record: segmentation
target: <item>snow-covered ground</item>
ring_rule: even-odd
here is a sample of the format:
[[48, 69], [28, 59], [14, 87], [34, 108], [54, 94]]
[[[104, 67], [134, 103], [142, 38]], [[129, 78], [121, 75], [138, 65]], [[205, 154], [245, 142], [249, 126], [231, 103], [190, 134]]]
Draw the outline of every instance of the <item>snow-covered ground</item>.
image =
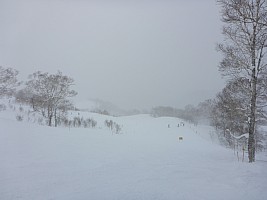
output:
[[[210, 139], [212, 129], [207, 126], [195, 126], [185, 123], [185, 126], [176, 126], [182, 121], [174, 118], [153, 118], [148, 115], [140, 115], [125, 117], [112, 117], [87, 113], [88, 117], [93, 117], [98, 123], [97, 128], [53, 128], [30, 123], [24, 121], [20, 122], [10, 116], [3, 110], [0, 114], [0, 200], [7, 200], [21, 199], [26, 200], [181, 200], [253, 200], [263, 200], [267, 198], [267, 161], [261, 161], [251, 164], [247, 163], [247, 157], [245, 162], [238, 162], [232, 150], [223, 148]], [[108, 130], [102, 123], [107, 119], [112, 119], [122, 126], [122, 134], [115, 134]], [[183, 136], [183, 140], [178, 139]]]

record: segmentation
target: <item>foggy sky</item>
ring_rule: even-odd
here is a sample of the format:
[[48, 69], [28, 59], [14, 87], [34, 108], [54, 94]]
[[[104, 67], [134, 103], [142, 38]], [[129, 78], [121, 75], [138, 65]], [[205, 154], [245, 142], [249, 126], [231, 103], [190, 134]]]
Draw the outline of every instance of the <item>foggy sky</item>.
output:
[[20, 78], [25, 79], [29, 74], [39, 70], [45, 72], [56, 73], [58, 69], [64, 74], [72, 77], [75, 81], [74, 89], [78, 92], [78, 99], [96, 98], [111, 102], [123, 108], [149, 108], [159, 105], [172, 106], [181, 108], [188, 104], [196, 104], [206, 99], [214, 97], [222, 88], [224, 84], [217, 67], [220, 60], [220, 54], [215, 50], [216, 44], [222, 40], [219, 8], [215, 0], [117, 0], [113, 1], [95, 0], [0, 0], [0, 65], [4, 67], [11, 67], [20, 71]]

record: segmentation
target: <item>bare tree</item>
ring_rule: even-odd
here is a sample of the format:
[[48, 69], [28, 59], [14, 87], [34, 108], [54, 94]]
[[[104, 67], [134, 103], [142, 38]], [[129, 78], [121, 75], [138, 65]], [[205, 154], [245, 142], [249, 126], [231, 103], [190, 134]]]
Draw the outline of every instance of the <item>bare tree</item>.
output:
[[16, 88], [17, 87], [21, 84], [18, 80], [17, 78], [18, 72], [17, 70], [10, 68], [3, 68], [1, 65], [0, 67], [0, 96], [8, 95], [9, 96], [13, 94], [15, 92]]
[[57, 126], [58, 118], [60, 111], [65, 112], [71, 105], [68, 99], [78, 94], [74, 90], [69, 89], [73, 84], [74, 80], [68, 76], [64, 76], [61, 72], [54, 74], [43, 73], [39, 71], [29, 76], [29, 81], [25, 84], [27, 85], [26, 89], [30, 95], [30, 101], [34, 110], [35, 111], [39, 111], [42, 115], [48, 119], [48, 125], [52, 127], [52, 120], [54, 117], [54, 125]]
[[246, 79], [250, 82], [249, 93], [249, 114], [248, 118], [249, 128], [248, 154], [249, 162], [255, 162], [255, 132], [258, 101], [258, 97], [257, 93], [259, 85], [259, 79], [263, 79], [267, 77], [265, 72], [267, 67], [266, 60], [267, 34], [267, 4], [266, 0], [217, 0], [221, 6], [222, 21], [226, 24], [223, 28], [223, 33], [225, 37], [225, 40], [224, 44], [219, 44], [218, 49], [223, 53], [224, 57], [220, 64], [219, 69], [223, 75], [229, 76], [233, 79], [240, 78]]

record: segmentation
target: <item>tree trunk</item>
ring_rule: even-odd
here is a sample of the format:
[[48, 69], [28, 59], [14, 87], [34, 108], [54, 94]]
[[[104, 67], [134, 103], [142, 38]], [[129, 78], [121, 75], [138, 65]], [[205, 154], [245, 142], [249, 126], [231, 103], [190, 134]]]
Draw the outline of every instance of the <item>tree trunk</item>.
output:
[[56, 108], [54, 113], [55, 123], [55, 127], [57, 127], [57, 115]]
[[50, 115], [49, 118], [49, 122], [48, 126], [52, 126], [52, 115]]
[[257, 80], [255, 72], [255, 67], [252, 72], [252, 89], [251, 87], [252, 91], [250, 110], [249, 127], [249, 131], [248, 148], [248, 155], [249, 161], [250, 163], [255, 162], [255, 132], [256, 110], [256, 90]]
[[47, 113], [48, 117], [48, 126], [52, 126], [52, 119], [53, 115], [52, 110], [49, 105], [47, 112], [49, 113]]
[[256, 65], [256, 24], [254, 24], [253, 27], [252, 43], [251, 48], [251, 63], [252, 67], [251, 82], [251, 91], [250, 110], [249, 129], [248, 149], [248, 155], [249, 161], [250, 163], [255, 162], [255, 130], [256, 114], [256, 110], [257, 104], [256, 106], [257, 96], [257, 84]]

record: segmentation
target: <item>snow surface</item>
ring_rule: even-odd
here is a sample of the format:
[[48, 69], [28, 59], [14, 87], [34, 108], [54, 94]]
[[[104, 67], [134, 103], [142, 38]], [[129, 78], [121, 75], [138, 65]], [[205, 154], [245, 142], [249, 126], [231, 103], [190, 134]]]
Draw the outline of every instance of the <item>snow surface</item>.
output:
[[[181, 120], [174, 118], [153, 118], [148, 115], [139, 115], [127, 117], [112, 117], [88, 113], [86, 117], [92, 116], [99, 123], [96, 129], [72, 128], [54, 128], [23, 122], [19, 122], [0, 111], [0, 200], [7, 200], [21, 199], [26, 200], [181, 200], [253, 200], [262, 200], [267, 199], [267, 192], [266, 188], [267, 182], [267, 161], [258, 161], [252, 164], [245, 162], [238, 162], [232, 150], [220, 146], [210, 140], [211, 127], [205, 126], [192, 126], [186, 123], [182, 126], [176, 127]], [[122, 134], [114, 134], [102, 125], [106, 119], [111, 119], [122, 126]], [[182, 141], [177, 138], [183, 137]]]

